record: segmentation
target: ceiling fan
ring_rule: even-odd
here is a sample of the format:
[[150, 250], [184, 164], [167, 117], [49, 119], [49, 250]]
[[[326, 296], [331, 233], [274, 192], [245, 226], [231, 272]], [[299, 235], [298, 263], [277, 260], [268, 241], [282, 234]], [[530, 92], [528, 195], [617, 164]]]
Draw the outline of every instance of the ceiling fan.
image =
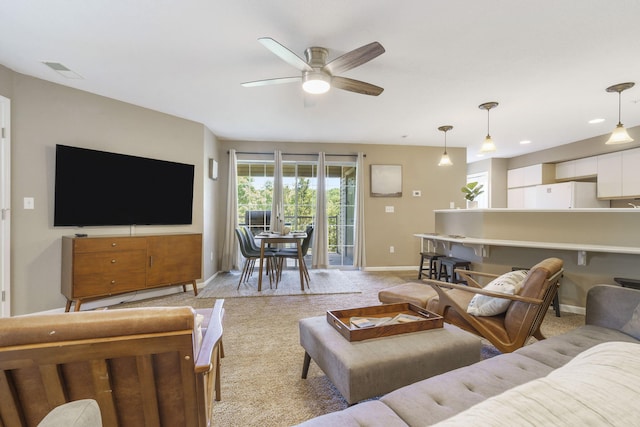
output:
[[375, 58], [386, 51], [379, 42], [373, 42], [351, 51], [327, 63], [328, 49], [321, 47], [310, 47], [305, 50], [306, 61], [272, 38], [264, 37], [257, 40], [277, 56], [301, 72], [300, 76], [269, 79], [241, 83], [245, 87], [251, 87], [278, 84], [302, 82], [303, 91], [313, 94], [325, 93], [332, 87], [366, 95], [377, 96], [381, 94], [384, 89], [373, 84], [335, 75], [357, 67]]

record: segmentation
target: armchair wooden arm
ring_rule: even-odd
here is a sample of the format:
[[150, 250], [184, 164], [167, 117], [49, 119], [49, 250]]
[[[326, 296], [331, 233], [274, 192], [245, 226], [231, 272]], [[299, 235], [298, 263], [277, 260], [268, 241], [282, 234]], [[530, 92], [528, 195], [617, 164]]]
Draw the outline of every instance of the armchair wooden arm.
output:
[[213, 400], [220, 401], [221, 397], [221, 390], [220, 381], [221, 377], [220, 366], [220, 360], [223, 356], [222, 349], [223, 322], [224, 311], [223, 307], [224, 299], [218, 299], [215, 303], [213, 309], [208, 310], [204, 317], [210, 317], [207, 322], [203, 325], [203, 329], [206, 328], [203, 335], [202, 342], [198, 351], [194, 370], [196, 374], [197, 388], [204, 391], [198, 397], [198, 406], [203, 409], [199, 411], [200, 421], [201, 425], [209, 425], [212, 418], [212, 404]]
[[430, 279], [428, 280], [424, 280], [427, 284], [431, 285], [439, 294], [443, 291], [439, 288], [457, 289], [458, 290], [475, 294], [479, 294], [491, 297], [507, 299], [513, 301], [518, 301], [533, 304], [542, 304], [544, 301], [538, 298], [530, 298], [517, 295], [513, 295], [486, 290], [483, 288], [475, 288], [463, 285], [455, 284]]
[[480, 288], [484, 287], [472, 276], [483, 277], [487, 278], [492, 279], [499, 277], [499, 275], [490, 273], [469, 270], [463, 269], [456, 269], [455, 271], [463, 280], [467, 282], [468, 286], [472, 286], [475, 288]]

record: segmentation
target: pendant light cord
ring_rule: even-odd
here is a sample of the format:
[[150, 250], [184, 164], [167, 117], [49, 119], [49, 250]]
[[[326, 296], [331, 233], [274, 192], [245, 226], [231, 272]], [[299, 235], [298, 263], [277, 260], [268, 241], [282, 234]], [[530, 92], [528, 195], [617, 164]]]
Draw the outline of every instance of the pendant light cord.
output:
[[489, 113], [490, 115], [490, 109], [487, 109], [487, 138], [490, 138], [490, 118]]
[[619, 120], [618, 125], [621, 125], [621, 91], [618, 91], [619, 97]]

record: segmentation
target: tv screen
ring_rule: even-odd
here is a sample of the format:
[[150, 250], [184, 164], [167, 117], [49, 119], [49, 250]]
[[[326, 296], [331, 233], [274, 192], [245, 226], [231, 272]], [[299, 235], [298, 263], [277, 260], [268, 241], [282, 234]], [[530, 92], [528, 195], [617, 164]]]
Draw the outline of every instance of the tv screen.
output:
[[97, 226], [120, 225], [167, 225], [192, 224], [194, 165], [106, 152], [56, 144], [55, 194], [54, 226]]

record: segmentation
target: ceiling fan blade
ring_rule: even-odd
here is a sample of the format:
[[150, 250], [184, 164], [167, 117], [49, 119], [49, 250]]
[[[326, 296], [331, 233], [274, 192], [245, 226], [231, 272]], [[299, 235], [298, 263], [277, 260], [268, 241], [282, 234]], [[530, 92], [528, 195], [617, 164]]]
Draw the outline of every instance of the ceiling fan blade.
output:
[[334, 76], [331, 83], [333, 87], [344, 90], [366, 95], [377, 96], [381, 94], [384, 90], [383, 88], [372, 84], [344, 77]]
[[324, 66], [323, 69], [328, 71], [333, 75], [339, 74], [361, 65], [375, 58], [385, 52], [384, 46], [377, 42], [373, 42], [351, 51], [335, 59]]
[[275, 40], [269, 37], [264, 37], [257, 40], [264, 45], [268, 49], [277, 56], [295, 68], [301, 71], [312, 71], [312, 67], [308, 64], [301, 58], [293, 52]]
[[242, 86], [247, 87], [252, 87], [272, 85], [276, 84], [297, 83], [301, 82], [302, 78], [300, 75], [295, 77], [289, 77], [269, 79], [254, 81], [241, 83]]

